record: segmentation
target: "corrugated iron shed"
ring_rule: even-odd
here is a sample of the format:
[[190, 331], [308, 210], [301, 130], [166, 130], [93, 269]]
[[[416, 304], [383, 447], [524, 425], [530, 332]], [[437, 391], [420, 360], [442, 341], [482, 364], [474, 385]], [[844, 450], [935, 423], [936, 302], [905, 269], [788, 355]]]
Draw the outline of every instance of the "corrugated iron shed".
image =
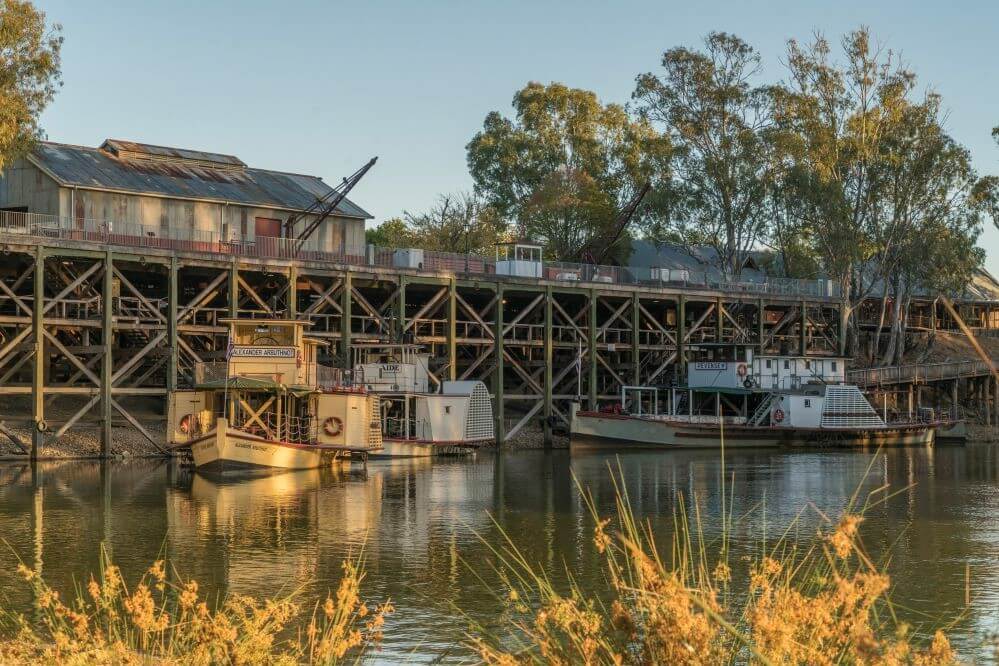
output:
[[[108, 140], [99, 148], [95, 148], [47, 142], [40, 142], [28, 159], [53, 176], [62, 186], [161, 196], [179, 199], [207, 200], [268, 208], [303, 210], [333, 189], [318, 177], [246, 167], [242, 161], [233, 156], [114, 140]], [[371, 220], [371, 215], [346, 198], [337, 208], [338, 215]]]

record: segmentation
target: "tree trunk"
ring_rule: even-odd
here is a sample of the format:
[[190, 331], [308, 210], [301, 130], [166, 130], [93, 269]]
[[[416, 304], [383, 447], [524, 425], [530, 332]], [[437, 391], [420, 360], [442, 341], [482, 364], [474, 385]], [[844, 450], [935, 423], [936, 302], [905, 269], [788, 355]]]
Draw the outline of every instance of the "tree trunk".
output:
[[901, 336], [902, 318], [901, 306], [903, 300], [897, 280], [893, 288], [893, 296], [892, 319], [889, 340], [880, 365], [885, 366], [892, 364], [896, 356], [897, 345]]
[[906, 347], [906, 332], [908, 323], [909, 311], [909, 307], [911, 300], [911, 296], [907, 288], [905, 294], [901, 308], [901, 321], [898, 332], [898, 340], [896, 346], [895, 361], [895, 365], [902, 365]]
[[881, 299], [881, 305], [878, 325], [870, 345], [871, 350], [870, 355], [870, 365], [877, 365], [877, 361], [880, 350], [880, 342], [883, 331], [887, 310], [887, 305], [889, 289], [889, 282], [886, 278], [884, 281], [884, 287]]

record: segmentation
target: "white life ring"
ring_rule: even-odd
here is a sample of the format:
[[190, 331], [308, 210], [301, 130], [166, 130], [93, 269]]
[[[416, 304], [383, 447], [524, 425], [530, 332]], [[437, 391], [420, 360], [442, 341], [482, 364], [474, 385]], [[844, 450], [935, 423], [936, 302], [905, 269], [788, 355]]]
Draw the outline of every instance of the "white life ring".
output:
[[326, 419], [323, 426], [325, 434], [331, 437], [337, 437], [343, 430], [343, 421], [338, 417], [333, 416]]
[[775, 422], [779, 423], [783, 421], [785, 417], [785, 413], [782, 409], [778, 408], [773, 413], [773, 418]]
[[740, 363], [737, 368], [737, 375], [740, 377], [744, 377], [747, 375], [748, 371], [747, 365], [744, 363]]

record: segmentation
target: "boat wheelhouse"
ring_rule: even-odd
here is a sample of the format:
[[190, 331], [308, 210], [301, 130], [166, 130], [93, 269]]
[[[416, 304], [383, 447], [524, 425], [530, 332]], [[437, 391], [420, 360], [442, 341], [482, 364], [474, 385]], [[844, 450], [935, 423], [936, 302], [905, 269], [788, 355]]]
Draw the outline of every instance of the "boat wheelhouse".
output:
[[305, 336], [304, 330], [310, 323], [298, 320], [268, 319], [229, 319], [222, 322], [229, 327], [229, 346], [225, 360], [199, 363], [194, 367], [194, 388], [170, 392], [168, 410], [168, 443], [177, 448], [190, 448], [197, 468], [219, 472], [242, 469], [313, 469], [341, 457], [363, 457], [382, 446], [378, 398], [345, 380], [342, 371], [317, 364], [318, 350], [325, 343]]

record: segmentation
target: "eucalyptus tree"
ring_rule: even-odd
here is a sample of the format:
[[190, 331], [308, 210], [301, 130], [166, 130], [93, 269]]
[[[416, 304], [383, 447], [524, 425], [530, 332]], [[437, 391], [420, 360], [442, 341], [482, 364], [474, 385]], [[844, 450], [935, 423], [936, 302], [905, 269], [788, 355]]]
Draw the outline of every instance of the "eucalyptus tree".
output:
[[431, 250], [488, 256], [494, 252], [497, 243], [506, 239], [508, 230], [503, 219], [496, 210], [471, 193], [441, 194], [433, 206], [424, 212], [416, 213], [404, 212], [404, 220], [418, 247]]
[[[824, 270], [841, 284], [850, 325], [849, 352], [855, 353], [859, 330], [854, 311], [880, 287], [883, 326], [890, 296], [893, 306], [891, 317], [892, 333], [881, 361], [897, 360], [904, 349], [904, 319], [908, 302], [915, 290], [934, 291], [965, 280], [980, 263], [982, 254], [975, 246], [985, 201], [983, 184], [972, 169], [967, 151], [946, 134], [942, 126], [939, 97], [931, 94], [918, 98], [915, 75], [890, 51], [872, 44], [869, 32], [863, 27], [842, 38], [842, 62], [834, 62], [830, 45], [820, 34], [807, 46], [790, 40], [787, 52], [788, 80], [773, 89], [774, 141], [784, 168], [785, 195], [792, 199], [789, 209], [808, 232]], [[878, 357], [877, 334], [872, 356]]]
[[989, 180], [979, 179], [971, 164], [970, 153], [945, 132], [941, 119], [939, 95], [929, 94], [922, 101], [905, 105], [899, 110], [899, 121], [881, 139], [877, 166], [870, 172], [880, 194], [872, 206], [874, 211], [869, 231], [873, 244], [879, 249], [878, 276], [882, 282], [881, 314], [875, 344], [879, 342], [889, 294], [892, 304], [890, 336], [881, 358], [883, 364], [900, 363], [905, 347], [906, 319], [912, 297], [918, 293], [934, 296], [939, 293], [951, 294], [964, 288], [983, 259], [985, 254], [976, 244], [988, 202], [982, 195]]
[[915, 76], [899, 64], [895, 55], [872, 45], [867, 29], [859, 29], [842, 38], [843, 62], [834, 62], [829, 42], [818, 34], [809, 45], [789, 40], [786, 58], [788, 79], [772, 89], [775, 143], [787, 167], [787, 195], [794, 198], [794, 215], [808, 228], [825, 271], [839, 282], [846, 301], [844, 305], [850, 322], [849, 350], [855, 350], [858, 332], [854, 311], [868, 296], [875, 281], [868, 279], [870, 265], [883, 255], [871, 229], [884, 221], [879, 215], [878, 199], [883, 195], [884, 181], [873, 176], [882, 158], [881, 140], [902, 124], [902, 113], [915, 86]]
[[768, 213], [765, 207], [770, 160], [765, 131], [770, 122], [770, 103], [766, 88], [754, 85], [761, 65], [759, 54], [749, 45], [735, 35], [713, 31], [706, 37], [701, 51], [680, 47], [667, 50], [661, 58], [661, 74], [646, 73], [639, 76], [633, 96], [640, 116], [654, 123], [675, 147], [672, 175], [675, 182], [675, 202], [670, 220], [673, 237], [689, 244], [708, 244], [715, 248], [726, 270], [732, 275], [739, 275], [746, 254], [757, 246], [768, 224]]
[[49, 27], [45, 15], [30, 2], [17, 0], [7, 0], [0, 5], [0, 109], [0, 168], [29, 150], [35, 141], [44, 136], [38, 122], [42, 111], [48, 106], [61, 82], [60, 73], [61, 27], [57, 24]]
[[[612, 236], [616, 213], [647, 180], [660, 186], [640, 214], [651, 217], [664, 206], [671, 150], [668, 142], [641, 119], [633, 119], [622, 105], [602, 103], [593, 92], [554, 83], [548, 85], [532, 82], [516, 93], [513, 100], [515, 117], [511, 119], [495, 111], [487, 115], [482, 128], [467, 145], [467, 161], [477, 194], [500, 215], [515, 222], [519, 234], [545, 244], [547, 256], [556, 259], [572, 257], [589, 241]], [[625, 260], [630, 249], [625, 240], [610, 252], [619, 260]]]

